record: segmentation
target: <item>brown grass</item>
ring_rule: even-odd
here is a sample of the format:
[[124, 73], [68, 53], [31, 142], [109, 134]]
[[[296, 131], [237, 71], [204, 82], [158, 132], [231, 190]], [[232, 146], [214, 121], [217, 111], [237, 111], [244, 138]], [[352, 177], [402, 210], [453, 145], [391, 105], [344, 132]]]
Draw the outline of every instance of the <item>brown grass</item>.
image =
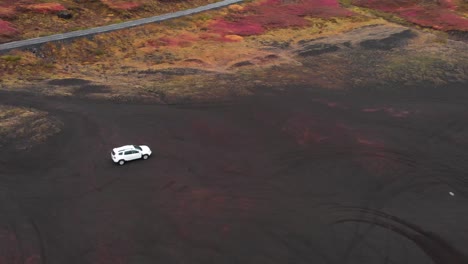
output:
[[[6, 87], [15, 87], [33, 84], [48, 87], [42, 80], [66, 78], [80, 78], [111, 87], [112, 94], [92, 95], [101, 97], [122, 95], [175, 100], [185, 97], [201, 99], [220, 97], [227, 95], [247, 95], [253, 87], [296, 83], [301, 84], [313, 83], [322, 87], [336, 89], [351, 79], [361, 83], [366, 78], [357, 77], [350, 66], [355, 58], [348, 58], [335, 54], [327, 54], [314, 58], [312, 62], [298, 58], [293, 51], [298, 47], [301, 40], [308, 40], [335, 35], [368, 25], [381, 24], [390, 24], [385, 19], [367, 16], [364, 9], [353, 9], [356, 14], [350, 17], [324, 18], [306, 16], [307, 26], [303, 27], [269, 29], [264, 34], [252, 36], [225, 35], [209, 31], [209, 24], [214, 20], [244, 11], [247, 4], [206, 12], [192, 16], [126, 30], [96, 36], [92, 39], [79, 39], [66, 44], [48, 44], [36, 55], [26, 51], [14, 51], [0, 58], [0, 67], [1, 83]], [[392, 66], [381, 72], [364, 72], [373, 78], [391, 78], [405, 69]], [[73, 96], [73, 90], [65, 87], [56, 87], [45, 91], [62, 95]], [[198, 74], [183, 73], [187, 69], [199, 69], [212, 73]], [[445, 36], [440, 36], [435, 39], [429, 40], [432, 44], [443, 41]], [[416, 46], [427, 45], [424, 40], [413, 40]], [[418, 57], [417, 62], [410, 65], [428, 65]], [[362, 68], [367, 67], [364, 61], [352, 64]], [[399, 60], [390, 60], [393, 65]], [[385, 63], [385, 55], [380, 63]], [[165, 69], [180, 74], [169, 73]]]
[[57, 119], [50, 117], [47, 113], [33, 109], [12, 107], [0, 105], [0, 146], [4, 146], [11, 145], [14, 141], [14, 147], [20, 149], [26, 149], [34, 145], [45, 141], [49, 137], [59, 132], [61, 129], [62, 124]]
[[[31, 38], [77, 30], [116, 23], [124, 21], [157, 15], [191, 8], [215, 2], [218, 0], [192, 0], [168, 2], [146, 0], [128, 1], [105, 0], [101, 1], [81, 1], [57, 0], [40, 3], [29, 1], [8, 1], [8, 3], [0, 3], [0, 18], [8, 21], [20, 32], [19, 36], [12, 36], [8, 39], [0, 39], [0, 43], [15, 40]], [[61, 19], [57, 17], [56, 13], [62, 10], [67, 10], [73, 15], [73, 19]]]
[[[18, 78], [35, 81], [39, 78], [51, 78], [72, 77], [94, 79], [109, 82], [120, 79], [128, 79], [131, 72], [169, 68], [198, 68], [221, 73], [234, 72], [238, 69], [232, 66], [244, 61], [248, 61], [257, 66], [270, 66], [284, 64], [296, 64], [295, 60], [287, 50], [280, 50], [272, 51], [264, 50], [264, 44], [273, 41], [289, 43], [293, 44], [303, 39], [308, 39], [335, 34], [370, 24], [382, 23], [381, 19], [372, 19], [361, 16], [346, 17], [329, 19], [306, 17], [309, 26], [301, 28], [281, 28], [270, 30], [260, 36], [243, 37], [236, 35], [224, 35], [208, 32], [207, 28], [211, 21], [243, 10], [242, 6], [237, 6], [208, 12], [192, 16], [127, 30], [99, 35], [92, 39], [78, 39], [69, 44], [59, 45], [53, 44], [45, 45], [41, 59], [28, 52], [13, 52], [12, 55], [21, 57], [21, 61], [10, 61], [0, 60], [0, 72], [4, 73], [4, 83], [13, 83]], [[275, 59], [264, 59], [271, 54], [276, 54]]]

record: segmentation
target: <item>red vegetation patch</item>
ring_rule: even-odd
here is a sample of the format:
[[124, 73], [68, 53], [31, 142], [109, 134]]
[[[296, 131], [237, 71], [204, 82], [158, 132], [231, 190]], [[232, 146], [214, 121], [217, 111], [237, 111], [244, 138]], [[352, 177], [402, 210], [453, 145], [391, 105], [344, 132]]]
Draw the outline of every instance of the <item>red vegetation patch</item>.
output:
[[13, 36], [18, 33], [18, 30], [15, 29], [12, 25], [12, 24], [6, 21], [0, 20], [0, 36], [5, 36], [9, 37]]
[[336, 17], [349, 16], [353, 14], [352, 12], [348, 10], [343, 8], [339, 5], [338, 0], [307, 0], [299, 1], [293, 4], [282, 4], [283, 1], [279, 0], [269, 0], [265, 3], [268, 5], [276, 5], [283, 10], [288, 14], [300, 16], [310, 16], [324, 18]]
[[101, 2], [107, 6], [112, 9], [121, 10], [132, 10], [140, 8], [142, 5], [141, 3], [129, 1], [108, 0], [107, 0], [101, 0]]
[[226, 21], [223, 19], [219, 19], [214, 21], [210, 26], [210, 29], [215, 32], [221, 33], [223, 35], [233, 34], [242, 36], [257, 35], [262, 33], [266, 30], [260, 24], [248, 21], [240, 21], [234, 22]]
[[442, 0], [438, 1], [441, 6], [441, 7], [446, 8], [453, 10], [454, 10], [458, 7], [457, 6], [454, 2], [456, 1], [453, 0]]
[[429, 4], [414, 0], [410, 1], [396, 0], [382, 0], [378, 1], [370, 0], [353, 0], [353, 4], [360, 6], [396, 14], [409, 21], [416, 24], [427, 27], [431, 27], [436, 29], [448, 31], [449, 30], [455, 30], [468, 31], [468, 20], [456, 12], [457, 6], [452, 0], [433, 1], [434, 3]]
[[210, 25], [210, 29], [214, 32], [224, 35], [229, 34], [233, 34], [243, 36], [262, 34], [267, 29], [294, 27], [302, 27], [308, 25], [308, 21], [303, 17], [308, 16], [324, 18], [347, 16], [352, 15], [352, 12], [340, 7], [337, 0], [299, 0], [293, 3], [284, 3], [280, 0], [268, 0], [261, 3], [248, 6], [238, 12], [229, 15], [225, 18], [216, 20]]
[[218, 33], [208, 33], [204, 32], [204, 33], [199, 34], [199, 39], [204, 40], [212, 41], [225, 42], [238, 42], [244, 40], [242, 39], [244, 38], [239, 35], [234, 34], [224, 33], [221, 35]]
[[468, 31], [468, 19], [462, 17], [453, 11], [435, 8], [427, 9], [418, 7], [407, 10], [399, 12], [402, 17], [413, 23], [428, 27], [432, 27], [436, 29], [443, 30], [457, 30]]
[[192, 45], [194, 41], [198, 40], [198, 38], [190, 34], [179, 34], [181, 35], [177, 35], [177, 37], [165, 36], [155, 39], [149, 40], [146, 42], [147, 46], [156, 47], [164, 46], [179, 47], [187, 47]]
[[43, 14], [50, 13], [54, 13], [65, 10], [67, 9], [62, 5], [58, 3], [40, 3], [38, 4], [33, 4], [20, 6], [22, 7], [20, 8], [38, 13], [45, 13]]
[[12, 6], [10, 6], [0, 5], [0, 18], [12, 18], [16, 16], [16, 8]]
[[223, 37], [218, 34], [214, 33], [209, 33], [203, 32], [199, 34], [199, 39], [203, 40], [216, 41], [221, 41]]

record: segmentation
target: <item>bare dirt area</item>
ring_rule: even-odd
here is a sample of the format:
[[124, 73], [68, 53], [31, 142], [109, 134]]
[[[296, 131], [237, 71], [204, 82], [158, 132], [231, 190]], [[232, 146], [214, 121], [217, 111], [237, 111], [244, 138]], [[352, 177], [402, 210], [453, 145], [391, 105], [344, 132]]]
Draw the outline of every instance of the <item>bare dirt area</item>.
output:
[[[468, 115], [466, 86], [453, 84], [438, 88], [410, 86], [390, 91], [380, 91], [373, 89], [327, 90], [311, 86], [289, 87], [283, 92], [260, 88], [255, 95], [211, 104], [189, 103], [168, 105], [136, 103], [116, 103], [83, 99], [39, 96], [16, 92], [2, 92], [0, 103], [32, 107], [48, 112], [64, 123], [59, 134], [29, 151], [3, 150], [0, 156], [2, 163], [0, 174], [2, 185], [0, 235], [0, 259], [5, 263], [150, 263], [157, 261], [168, 263], [284, 263], [289, 261], [304, 263], [466, 263], [468, 231], [465, 226], [468, 216], [465, 211], [467, 201], [466, 174], [468, 128], [465, 121]], [[121, 167], [113, 164], [109, 154], [112, 147], [126, 143], [149, 144], [155, 152], [149, 160], [131, 162]]]
[[[284, 1], [269, 0], [251, 2], [172, 21], [66, 43], [46, 45], [35, 51], [13, 51], [0, 56], [0, 128], [4, 131], [8, 122], [11, 136], [17, 131], [35, 131], [32, 125], [38, 120], [60, 130], [42, 129], [37, 131], [53, 132], [23, 150], [15, 146], [34, 134], [24, 134], [24, 138], [10, 137], [0, 153], [0, 263], [17, 264], [109, 263], [122, 264], [171, 263], [305, 263], [342, 264], [408, 263], [468, 264], [467, 164], [468, 150], [468, 58], [466, 41], [449, 38], [447, 33], [394, 23], [360, 13], [363, 9], [341, 7], [336, 0]], [[115, 166], [110, 157], [111, 148], [127, 144], [148, 144], [154, 152], [150, 159]], [[460, 6], [452, 12], [464, 12]]]

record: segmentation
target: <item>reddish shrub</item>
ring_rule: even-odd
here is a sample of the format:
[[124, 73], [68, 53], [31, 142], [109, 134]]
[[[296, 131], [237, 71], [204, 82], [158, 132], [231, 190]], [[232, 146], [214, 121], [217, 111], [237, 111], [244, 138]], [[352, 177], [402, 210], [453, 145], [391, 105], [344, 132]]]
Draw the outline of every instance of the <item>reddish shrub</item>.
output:
[[6, 6], [0, 5], [0, 18], [12, 18], [16, 16], [15, 7], [11, 6]]
[[210, 29], [214, 32], [220, 33], [221, 35], [232, 34], [244, 36], [261, 34], [267, 29], [277, 28], [298, 27], [306, 26], [308, 23], [303, 16], [309, 16], [325, 18], [333, 17], [348, 16], [353, 13], [340, 7], [337, 0], [299, 0], [293, 3], [284, 3], [280, 0], [268, 0], [261, 3], [248, 6], [241, 11], [231, 15], [224, 19], [220, 19], [216, 20], [210, 25]]
[[298, 12], [289, 6], [284, 7], [284, 10], [279, 10], [280, 6], [275, 6], [265, 6], [260, 9], [256, 8], [254, 14], [242, 17], [239, 14], [234, 20], [242, 21], [249, 24], [255, 24], [267, 29], [280, 28], [295, 26], [306, 26], [308, 23]]
[[436, 29], [445, 30], [457, 30], [468, 31], [468, 19], [462, 17], [452, 11], [445, 9], [431, 9], [413, 8], [415, 9], [410, 9], [399, 12], [402, 17], [413, 23], [428, 27], [432, 27]]
[[422, 1], [414, 0], [378, 0], [380, 1], [372, 0], [353, 0], [353, 4], [364, 7], [375, 9], [386, 12], [394, 13], [411, 22], [422, 26], [431, 27], [442, 30], [457, 30], [468, 31], [468, 19], [456, 13], [457, 6], [453, 0], [447, 0], [433, 1], [433, 3], [423, 5]]
[[102, 0], [102, 4], [103, 3], [112, 9], [123, 10], [133, 10], [141, 7], [142, 5], [141, 3], [129, 1], [108, 0], [107, 0]]
[[[284, 7], [287, 13], [292, 14], [299, 16], [308, 16], [328, 18], [329, 17], [336, 17], [347, 16], [353, 13], [341, 7], [340, 6], [337, 0], [309, 0], [293, 4], [291, 4]], [[276, 1], [272, 0], [270, 1]]]
[[62, 5], [58, 3], [39, 3], [37, 4], [22, 5], [21, 8], [24, 9], [35, 12], [40, 13], [54, 13], [65, 10], [67, 9]]
[[378, 0], [380, 1], [372, 0], [351, 0], [354, 5], [371, 8], [376, 9], [382, 11], [388, 12], [400, 9], [401, 8], [406, 8], [414, 6], [417, 2], [417, 0]]
[[6, 21], [4, 21], [0, 19], [0, 36], [5, 36], [9, 37], [14, 35], [18, 33], [18, 32], [12, 25], [12, 24]]
[[214, 20], [210, 27], [210, 29], [215, 32], [225, 35], [231, 34], [243, 36], [255, 35], [260, 34], [264, 32], [264, 28], [260, 24], [250, 21], [246, 20], [242, 20], [235, 22], [226, 21], [222, 19]]
[[439, 0], [440, 5], [444, 8], [451, 9], [451, 10], [455, 10], [457, 7], [457, 6], [454, 2], [453, 0]]
[[142, 4], [136, 3], [128, 2], [130, 3], [122, 3], [113, 5], [114, 10], [115, 9], [126, 10], [131, 10], [136, 9], [142, 6], [140, 5]]
[[212, 33], [208, 33], [204, 32], [206, 33], [200, 33], [199, 36], [200, 39], [204, 40], [219, 41], [223, 39], [224, 38], [219, 35], [220, 34]]
[[326, 18], [336, 16], [345, 16], [350, 15], [353, 13], [341, 7], [340, 6], [337, 0], [301, 0], [293, 3], [285, 4], [280, 0], [267, 0], [260, 5], [254, 6], [249, 7], [247, 11], [251, 11], [262, 14], [267, 15], [281, 16], [282, 15], [292, 15], [301, 17], [305, 16], [324, 17]]
[[165, 46], [175, 46], [186, 47], [192, 45], [193, 41], [197, 41], [197, 38], [191, 35], [187, 34], [181, 34], [180, 36], [174, 37], [165, 36], [155, 39], [147, 41], [147, 45], [154, 47]]

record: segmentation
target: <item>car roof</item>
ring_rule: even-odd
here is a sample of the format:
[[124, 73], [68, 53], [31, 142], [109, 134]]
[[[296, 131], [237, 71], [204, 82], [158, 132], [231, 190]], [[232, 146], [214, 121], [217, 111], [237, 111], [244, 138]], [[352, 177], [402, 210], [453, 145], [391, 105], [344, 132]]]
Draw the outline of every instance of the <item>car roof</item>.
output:
[[118, 152], [127, 150], [131, 150], [135, 149], [133, 145], [126, 145], [124, 146], [119, 147], [113, 149], [115, 150], [113, 151]]

